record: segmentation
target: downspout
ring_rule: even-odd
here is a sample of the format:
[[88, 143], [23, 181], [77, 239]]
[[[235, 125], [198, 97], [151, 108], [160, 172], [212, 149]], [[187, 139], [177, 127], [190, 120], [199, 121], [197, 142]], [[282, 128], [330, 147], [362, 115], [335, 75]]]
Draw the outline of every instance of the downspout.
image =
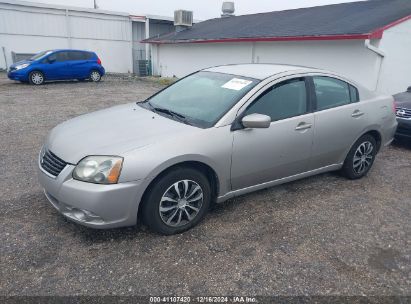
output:
[[251, 45], [251, 63], [255, 64], [253, 63], [255, 63], [255, 42], [252, 42]]
[[6, 72], [8, 70], [8, 66], [6, 52], [5, 48], [3, 45], [2, 50], [3, 54], [5, 63], [5, 68]]
[[375, 89], [373, 90], [377, 90], [379, 85], [380, 78], [382, 67], [383, 60], [386, 55], [385, 54], [383, 51], [371, 44], [371, 43], [370, 39], [366, 39], [364, 43], [364, 46], [379, 56], [380, 60], [379, 66], [378, 69], [377, 81], [376, 82]]
[[[150, 37], [150, 19], [148, 18], [146, 18], [145, 23], [145, 39], [149, 39]], [[145, 46], [145, 60], [150, 60], [150, 44], [146, 43]]]

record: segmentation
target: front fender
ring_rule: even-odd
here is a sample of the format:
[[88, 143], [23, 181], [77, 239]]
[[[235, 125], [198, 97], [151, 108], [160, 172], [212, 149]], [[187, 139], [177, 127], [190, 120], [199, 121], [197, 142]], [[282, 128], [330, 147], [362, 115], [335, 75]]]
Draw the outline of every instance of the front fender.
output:
[[136, 150], [128, 151], [124, 156], [123, 168], [119, 182], [127, 182], [144, 179], [148, 180], [152, 180], [165, 170], [175, 165], [185, 162], [199, 162], [208, 166], [216, 173], [219, 183], [220, 194], [230, 191], [230, 178], [231, 164], [232, 142], [232, 133], [228, 128], [220, 128], [210, 129], [180, 138], [143, 147]]

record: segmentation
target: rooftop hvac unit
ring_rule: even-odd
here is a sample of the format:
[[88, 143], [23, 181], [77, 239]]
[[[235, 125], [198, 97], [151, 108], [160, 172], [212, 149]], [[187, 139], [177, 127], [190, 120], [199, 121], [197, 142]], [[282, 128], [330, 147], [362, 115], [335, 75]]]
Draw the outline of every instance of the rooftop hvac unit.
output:
[[234, 2], [226, 1], [222, 3], [222, 17], [227, 17], [234, 16], [235, 8]]
[[192, 11], [178, 10], [174, 12], [174, 25], [176, 26], [180, 26], [191, 27], [193, 23], [193, 13]]

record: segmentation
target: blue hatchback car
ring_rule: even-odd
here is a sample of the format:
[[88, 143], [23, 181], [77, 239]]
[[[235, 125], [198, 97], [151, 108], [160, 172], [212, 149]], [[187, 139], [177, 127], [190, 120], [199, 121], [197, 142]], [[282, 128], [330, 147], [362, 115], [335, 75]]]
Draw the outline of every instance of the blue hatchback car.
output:
[[21, 61], [11, 65], [8, 74], [8, 79], [24, 82], [28, 82], [35, 85], [40, 85], [47, 81], [77, 79], [81, 81], [90, 80], [97, 83], [105, 73], [105, 71], [98, 56], [93, 52], [78, 50], [73, 50], [50, 50], [39, 53], [27, 60]]

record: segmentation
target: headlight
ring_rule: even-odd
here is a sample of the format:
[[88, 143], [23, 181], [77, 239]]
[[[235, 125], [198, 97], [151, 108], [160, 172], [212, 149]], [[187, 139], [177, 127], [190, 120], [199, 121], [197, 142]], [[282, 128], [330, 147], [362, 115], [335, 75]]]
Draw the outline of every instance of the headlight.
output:
[[122, 157], [114, 156], [88, 156], [83, 159], [78, 163], [73, 172], [73, 177], [74, 179], [86, 182], [102, 184], [116, 184], [118, 181], [122, 167], [123, 159]]
[[31, 64], [22, 64], [17, 66], [14, 68], [17, 70], [23, 69], [29, 66]]

